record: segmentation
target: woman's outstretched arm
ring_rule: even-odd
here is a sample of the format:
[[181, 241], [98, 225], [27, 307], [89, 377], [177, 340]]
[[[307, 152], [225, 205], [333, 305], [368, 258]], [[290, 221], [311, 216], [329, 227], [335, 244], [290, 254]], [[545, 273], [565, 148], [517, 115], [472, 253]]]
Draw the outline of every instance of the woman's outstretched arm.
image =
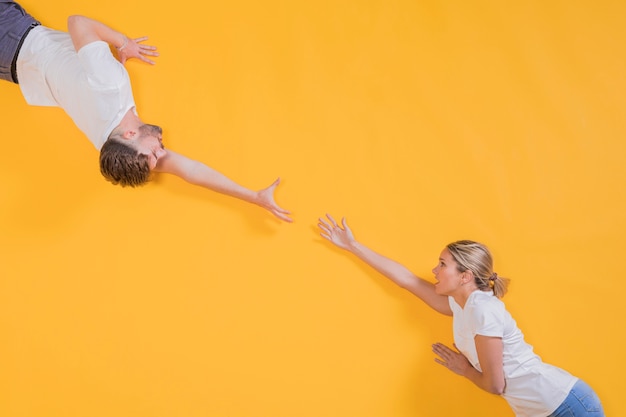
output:
[[439, 313], [447, 315], [452, 315], [447, 296], [436, 294], [434, 284], [416, 276], [403, 265], [378, 253], [357, 241], [343, 217], [341, 227], [332, 216], [328, 215], [326, 219], [320, 217], [318, 226], [321, 230], [321, 236], [340, 248], [352, 253], [368, 265], [401, 287], [409, 291]]

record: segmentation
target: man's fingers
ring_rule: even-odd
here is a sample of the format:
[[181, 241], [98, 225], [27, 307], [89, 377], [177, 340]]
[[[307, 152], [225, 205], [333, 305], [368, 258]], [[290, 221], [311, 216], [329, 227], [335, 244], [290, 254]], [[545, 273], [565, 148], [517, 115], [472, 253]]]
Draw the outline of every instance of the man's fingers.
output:
[[157, 57], [159, 56], [159, 53], [152, 50], [145, 50], [143, 49], [139, 52], [143, 55], [145, 55]]
[[277, 214], [275, 213], [276, 216], [282, 220], [290, 223], [294, 220], [289, 217], [281, 214]]
[[154, 65], [155, 63], [155, 62], [148, 58], [142, 55], [139, 55], [138, 58], [142, 61], [149, 64]]

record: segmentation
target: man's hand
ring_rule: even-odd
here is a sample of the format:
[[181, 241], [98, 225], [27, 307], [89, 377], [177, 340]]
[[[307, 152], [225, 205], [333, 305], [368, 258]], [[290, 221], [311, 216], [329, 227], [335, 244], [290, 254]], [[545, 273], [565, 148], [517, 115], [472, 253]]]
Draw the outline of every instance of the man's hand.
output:
[[276, 188], [280, 182], [280, 178], [279, 178], [265, 189], [258, 191], [258, 200], [257, 204], [262, 207], [266, 209], [280, 219], [287, 222], [292, 222], [293, 220], [287, 216], [291, 213], [288, 210], [284, 209], [277, 205], [274, 198], [274, 193]]
[[157, 57], [160, 55], [156, 51], [156, 46], [140, 44], [148, 39], [148, 36], [141, 37], [132, 39], [130, 38], [125, 38], [124, 42], [121, 46], [117, 47], [118, 60], [123, 64], [128, 60], [134, 58], [138, 59], [146, 63], [153, 65], [156, 63], [146, 56]]
[[123, 33], [119, 32], [96, 20], [80, 15], [73, 15], [68, 17], [68, 30], [77, 53], [83, 47], [88, 44], [97, 41], [103, 41], [116, 48], [119, 60], [123, 65], [128, 59], [137, 58], [149, 64], [154, 64], [154, 62], [145, 56], [158, 56], [155, 46], [143, 45], [139, 43], [149, 39], [146, 37], [134, 38], [134, 39], [126, 37]]

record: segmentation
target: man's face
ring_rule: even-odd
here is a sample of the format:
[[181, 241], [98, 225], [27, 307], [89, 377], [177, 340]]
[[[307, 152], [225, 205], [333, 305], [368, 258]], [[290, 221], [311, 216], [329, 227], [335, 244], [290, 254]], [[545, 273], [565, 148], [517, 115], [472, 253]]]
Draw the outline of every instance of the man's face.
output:
[[138, 132], [139, 133], [137, 137], [134, 141], [136, 149], [140, 154], [144, 154], [148, 156], [150, 169], [153, 170], [157, 165], [160, 158], [164, 157], [167, 153], [162, 143], [162, 130], [160, 126], [145, 124], [139, 127]]

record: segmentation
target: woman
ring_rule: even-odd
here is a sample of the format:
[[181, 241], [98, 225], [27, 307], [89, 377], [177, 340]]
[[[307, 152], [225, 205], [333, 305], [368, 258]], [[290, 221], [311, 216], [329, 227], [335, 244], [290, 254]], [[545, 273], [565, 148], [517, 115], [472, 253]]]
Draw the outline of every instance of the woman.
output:
[[508, 280], [497, 275], [493, 270], [493, 261], [489, 250], [482, 244], [467, 240], [450, 243], [441, 252], [437, 266], [433, 270], [436, 282], [432, 283], [417, 277], [402, 265], [376, 252], [356, 241], [344, 218], [340, 227], [331, 215], [327, 215], [327, 219], [320, 219], [321, 236], [337, 246], [350, 252], [401, 287], [411, 292], [439, 313], [453, 316], [454, 350], [440, 343], [433, 344], [433, 351], [438, 357], [435, 361], [454, 372], [467, 378], [483, 390], [504, 397], [518, 417], [554, 417], [605, 416], [601, 404], [596, 394], [585, 382], [556, 367], [543, 363], [524, 340], [522, 333], [500, 299], [506, 293]]

